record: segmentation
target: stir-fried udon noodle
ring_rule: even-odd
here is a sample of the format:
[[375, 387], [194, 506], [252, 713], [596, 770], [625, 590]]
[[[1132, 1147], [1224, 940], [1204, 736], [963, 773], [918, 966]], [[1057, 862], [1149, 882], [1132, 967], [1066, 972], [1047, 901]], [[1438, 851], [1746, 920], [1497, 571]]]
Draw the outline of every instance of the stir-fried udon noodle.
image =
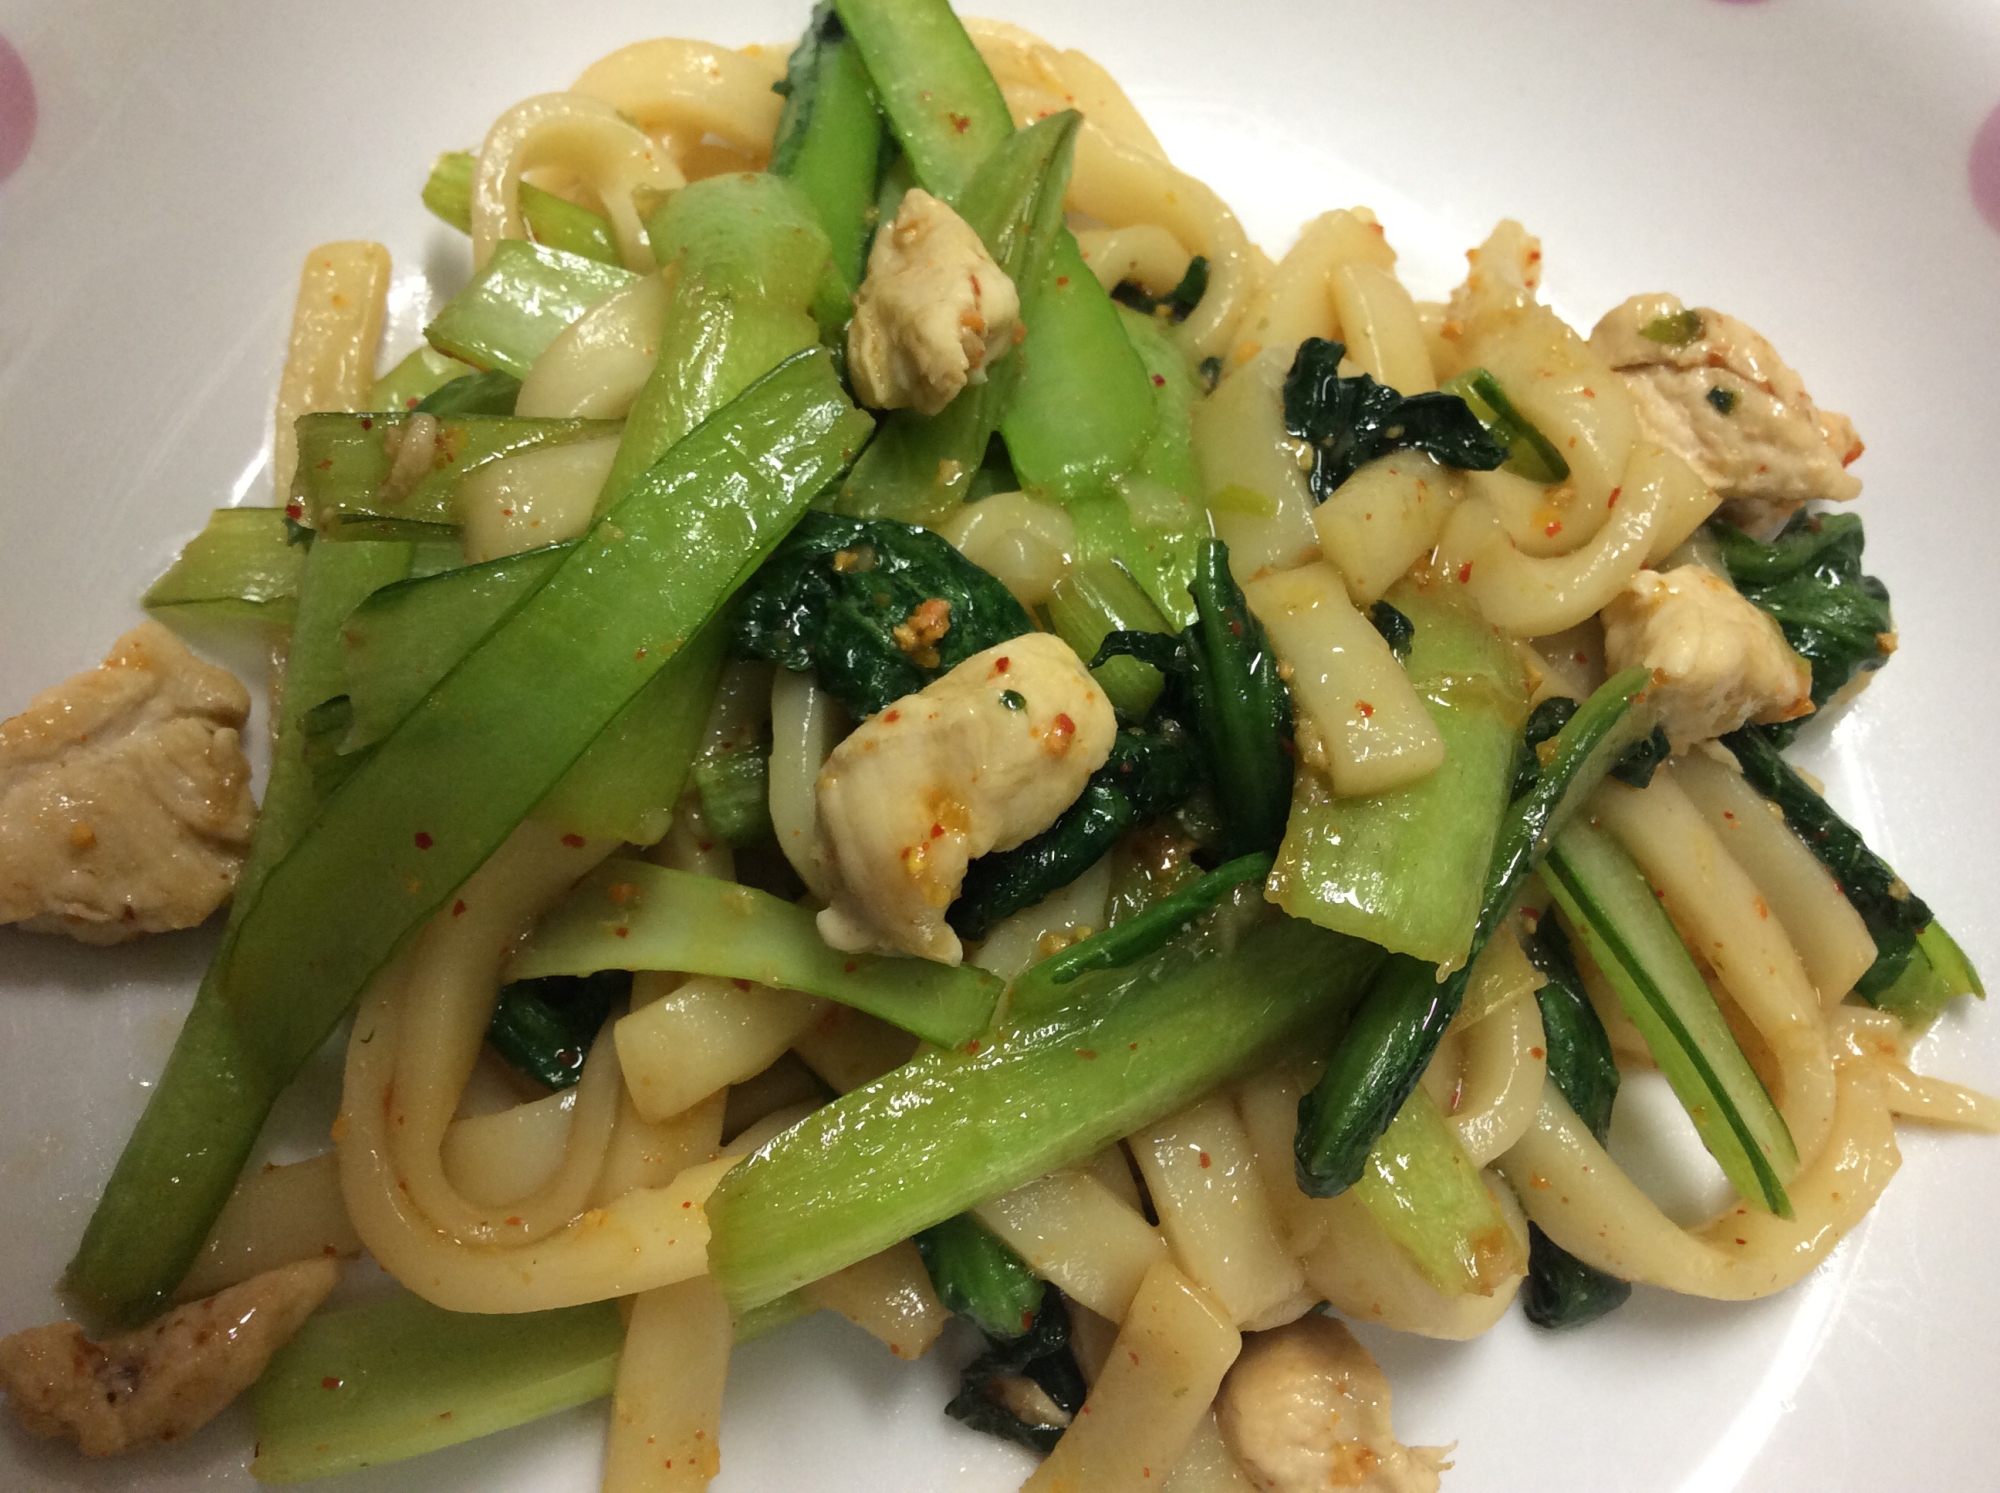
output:
[[[1363, 206], [1313, 216], [1280, 259], [1253, 245], [1217, 190], [1179, 171], [1115, 80], [1089, 57], [924, 0], [857, 0], [817, 12], [796, 50], [646, 40], [501, 113], [476, 153], [440, 157], [424, 200], [470, 238], [471, 277], [408, 355], [377, 375], [390, 257], [375, 243], [325, 244], [307, 257], [277, 406], [274, 506], [223, 511], [146, 596], [155, 618], [235, 619], [283, 642], [274, 765], [256, 830], [198, 830], [221, 869], [205, 905], [174, 906], [136, 848], [39, 900], [29, 849], [9, 871], [7, 917], [94, 941], [200, 921], [234, 881], [228, 928], [172, 1061], [69, 1271], [72, 1296], [126, 1333], [93, 1347], [68, 1323], [0, 1344], [0, 1380], [25, 1423], [102, 1453], [184, 1435], [253, 1383], [259, 1478], [296, 1481], [426, 1452], [609, 1393], [606, 1493], [707, 1485], [732, 1345], [831, 1309], [906, 1358], [977, 1342], [950, 1414], [1042, 1455], [1031, 1489], [1437, 1488], [1446, 1454], [1396, 1439], [1384, 1378], [1342, 1320], [1459, 1341], [1489, 1331], [1517, 1301], [1540, 1327], [1579, 1327], [1646, 1287], [1744, 1301], [1796, 1284], [1875, 1206], [1898, 1166], [1895, 1120], [2000, 1130], [1995, 1101], [1911, 1069], [1911, 1044], [1978, 976], [1927, 906], [1780, 754], [1894, 653], [1887, 589], [1862, 571], [1855, 434], [1744, 321], [1647, 291], [1580, 331], [1542, 303], [1539, 241], [1503, 221], [1445, 302], [1413, 297], [1384, 224]], [[1621, 1073], [1665, 1082], [1707, 1154], [1713, 1217], [1671, 1216], [1606, 1153]], [[270, 1103], [337, 1027], [347, 1052], [330, 1153], [244, 1171]], [[146, 631], [63, 690], [179, 668], [213, 761], [236, 751], [229, 680]], [[403, 1292], [321, 1312], [341, 1259], [366, 1253]], [[60, 830], [73, 857], [118, 839], [105, 819]], [[79, 756], [0, 761], [16, 777], [88, 770]]]

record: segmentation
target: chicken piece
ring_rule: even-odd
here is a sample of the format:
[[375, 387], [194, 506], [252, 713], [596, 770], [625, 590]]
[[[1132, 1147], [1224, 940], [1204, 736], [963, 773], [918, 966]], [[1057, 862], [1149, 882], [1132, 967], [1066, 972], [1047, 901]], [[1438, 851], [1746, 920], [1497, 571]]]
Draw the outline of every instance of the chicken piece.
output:
[[1651, 696], [1675, 752], [1732, 731], [1749, 720], [1768, 725], [1812, 713], [1810, 667], [1789, 645], [1776, 622], [1716, 575], [1698, 565], [1685, 565], [1665, 573], [1642, 569], [1602, 611], [1606, 665], [1612, 673], [1638, 665], [1653, 671]]
[[1012, 848], [1052, 825], [1108, 757], [1117, 728], [1112, 707], [1075, 653], [1053, 634], [1030, 633], [973, 655], [919, 693], [895, 701], [852, 733], [831, 753], [816, 782], [818, 827], [838, 875], [834, 897], [817, 921], [823, 939], [838, 950], [910, 953], [955, 966], [963, 958], [959, 939], [943, 919], [973, 858]]
[[1227, 1445], [1255, 1487], [1277, 1493], [1321, 1493], [1330, 1489], [1357, 1489], [1372, 1493], [1436, 1493], [1449, 1448], [1405, 1447], [1396, 1440], [1391, 1427], [1390, 1390], [1378, 1366], [1342, 1323], [1329, 1317], [1310, 1314], [1282, 1328], [1249, 1335], [1217, 1398], [1217, 1423]]
[[289, 1264], [180, 1308], [144, 1328], [95, 1344], [74, 1321], [34, 1327], [0, 1340], [0, 1385], [23, 1428], [41, 1437], [72, 1437], [86, 1456], [110, 1456], [151, 1443], [182, 1440], [209, 1421], [261, 1375], [270, 1358], [326, 1298], [339, 1277], [338, 1261], [324, 1257]]
[[23, 713], [0, 725], [0, 920], [98, 945], [199, 924], [229, 896], [248, 845], [256, 808], [239, 736], [250, 705], [244, 687], [226, 671], [201, 662], [166, 628], [149, 620], [120, 638], [103, 664], [38, 694]]
[[978, 235], [949, 206], [917, 187], [903, 197], [894, 222], [875, 238], [848, 334], [848, 367], [863, 404], [882, 409], [909, 407], [929, 416], [942, 410], [969, 382], [983, 382], [986, 366], [1020, 340], [1019, 301], [1015, 285], [988, 253]]
[[1863, 444], [1847, 416], [1816, 408], [1801, 380], [1763, 336], [1738, 319], [1708, 308], [1687, 309], [1671, 294], [1635, 295], [1606, 315], [1591, 333], [1590, 344], [1624, 379], [1644, 435], [1682, 456], [1724, 500], [1723, 516], [1754, 534], [1769, 533], [1812, 497], [1845, 502], [1859, 495], [1862, 485], [1845, 467], [1862, 454]]

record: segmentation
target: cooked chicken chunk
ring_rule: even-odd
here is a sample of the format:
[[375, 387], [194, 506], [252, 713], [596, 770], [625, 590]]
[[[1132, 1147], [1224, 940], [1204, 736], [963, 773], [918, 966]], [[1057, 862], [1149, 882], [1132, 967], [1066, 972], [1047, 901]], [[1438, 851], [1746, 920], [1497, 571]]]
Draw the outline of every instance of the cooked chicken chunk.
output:
[[1342, 1324], [1330, 1317], [1309, 1315], [1285, 1327], [1249, 1336], [1217, 1399], [1217, 1421], [1227, 1445], [1255, 1487], [1280, 1493], [1323, 1493], [1330, 1489], [1357, 1489], [1372, 1493], [1436, 1493], [1448, 1448], [1408, 1448], [1397, 1442], [1391, 1427], [1390, 1390], [1377, 1364]]
[[839, 880], [831, 905], [819, 914], [819, 932], [836, 949], [907, 952], [955, 966], [963, 958], [959, 939], [943, 919], [972, 858], [1018, 845], [1053, 824], [1108, 756], [1117, 729], [1112, 707], [1074, 652], [1054, 635], [1030, 633], [972, 656], [918, 694], [904, 697], [865, 722], [833, 751], [817, 779], [818, 825]]
[[23, 1427], [37, 1436], [73, 1438], [86, 1456], [109, 1456], [151, 1443], [181, 1440], [211, 1419], [260, 1376], [269, 1360], [328, 1295], [339, 1277], [338, 1262], [320, 1257], [281, 1267], [178, 1309], [145, 1328], [95, 1344], [74, 1321], [31, 1328], [0, 1341], [0, 1385]]
[[876, 408], [911, 408], [935, 415], [970, 382], [982, 381], [986, 366], [1013, 346], [1020, 332], [1018, 296], [1014, 284], [990, 256], [980, 238], [950, 207], [917, 187], [905, 194], [893, 223], [875, 238], [848, 335], [849, 369], [862, 402]]
[[1590, 345], [1624, 378], [1644, 435], [1682, 456], [1724, 500], [1724, 515], [1755, 534], [1769, 532], [1812, 497], [1846, 502], [1859, 494], [1862, 484], [1845, 469], [1864, 447], [1848, 417], [1815, 407], [1801, 380], [1763, 336], [1736, 318], [1708, 308], [1687, 309], [1674, 295], [1635, 295], [1606, 315], [1592, 332]]
[[103, 664], [37, 695], [23, 713], [0, 725], [0, 920], [97, 944], [199, 924], [230, 895], [249, 840], [255, 813], [249, 766], [238, 739], [250, 704], [243, 688], [228, 672], [201, 662], [167, 629], [149, 620], [120, 638]]
[[1810, 668], [1789, 645], [1775, 621], [1713, 573], [1695, 564], [1663, 573], [1642, 569], [1602, 611], [1607, 668], [1613, 672], [1640, 665], [1653, 671], [1652, 697], [1676, 753], [1735, 729], [1748, 721], [1768, 724], [1792, 719], [1812, 712]]

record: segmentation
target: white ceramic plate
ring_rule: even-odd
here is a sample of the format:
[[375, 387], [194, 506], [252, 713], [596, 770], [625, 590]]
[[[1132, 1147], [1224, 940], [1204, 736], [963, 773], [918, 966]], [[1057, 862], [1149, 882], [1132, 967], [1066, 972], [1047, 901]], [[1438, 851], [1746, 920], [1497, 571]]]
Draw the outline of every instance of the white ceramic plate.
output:
[[[1581, 326], [1631, 291], [1665, 289], [1735, 311], [1772, 335], [1826, 404], [1852, 413], [1866, 438], [1870, 564], [1894, 589], [1904, 650], [1854, 710], [1807, 735], [1833, 795], [1995, 974], [2000, 972], [2000, 895], [1988, 880], [2000, 828], [1992, 664], [2000, 654], [1993, 489], [2000, 444], [2000, 9], [1963, 0], [1459, 4], [1422, 0], [1114, 6], [1017, 0], [1007, 17], [1099, 57], [1127, 85], [1180, 165], [1211, 181], [1273, 250], [1316, 211], [1363, 201], [1379, 210], [1419, 290], [1440, 293], [1496, 218], [1514, 214], [1545, 237], [1548, 297]], [[278, 6], [238, 0], [158, 7], [90, 0], [0, 0], [0, 715], [100, 654], [138, 615], [134, 598], [214, 505], [268, 502], [269, 412], [301, 256], [328, 238], [380, 238], [397, 257], [393, 353], [465, 272], [464, 242], [428, 218], [416, 196], [433, 153], [472, 144], [507, 103], [566, 83], [593, 57], [650, 34], [775, 41], [797, 33], [804, 5], [656, 3]], [[1460, 1444], [1448, 1490], [1974, 1489], [1996, 1486], [2000, 1431], [1988, 1390], [2000, 1349], [2000, 1289], [1989, 1266], [2000, 1215], [2000, 1144], [1906, 1129], [1904, 1169], [1876, 1213], [1809, 1282], [1770, 1302], [1731, 1308], [1640, 1290], [1627, 1310], [1578, 1336], [1540, 1336], [1513, 1313], [1488, 1339], [1462, 1346], [1367, 1334], [1390, 1375], [1404, 1439]], [[212, 940], [201, 931], [98, 952], [0, 932], [0, 1332], [58, 1315], [51, 1287], [162, 1061]], [[729, 1389], [720, 1490], [1013, 1488], [1027, 1459], [944, 1420], [952, 1354], [904, 1367], [840, 1320], [819, 1317], [739, 1353]], [[592, 1408], [347, 1482], [353, 1491], [594, 1489], [602, 1410]], [[239, 1409], [176, 1450], [95, 1466], [0, 1430], [0, 1486], [20, 1488], [245, 1488], [249, 1422]], [[2000, 1088], [2000, 1016], [1971, 1008], [1949, 1015], [1921, 1055], [1931, 1070]], [[280, 1147], [319, 1147], [332, 1069], [273, 1126]]]

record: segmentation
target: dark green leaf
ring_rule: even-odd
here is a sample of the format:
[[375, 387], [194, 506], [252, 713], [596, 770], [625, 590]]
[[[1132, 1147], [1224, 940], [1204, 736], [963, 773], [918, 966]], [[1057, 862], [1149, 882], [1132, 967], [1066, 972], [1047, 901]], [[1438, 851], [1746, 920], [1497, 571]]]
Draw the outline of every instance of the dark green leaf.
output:
[[1291, 434], [1307, 442], [1313, 452], [1310, 485], [1315, 498], [1322, 502], [1364, 463], [1399, 449], [1416, 448], [1448, 466], [1474, 470], [1493, 470], [1507, 460], [1508, 450], [1489, 434], [1463, 399], [1441, 391], [1408, 397], [1364, 374], [1344, 379], [1337, 370], [1346, 348], [1340, 342], [1312, 337], [1301, 344], [1284, 384], [1284, 419]]
[[1559, 1247], [1531, 1221], [1529, 1228], [1529, 1275], [1520, 1292], [1524, 1311], [1533, 1324], [1546, 1329], [1577, 1327], [1597, 1319], [1626, 1303], [1632, 1293], [1630, 1283], [1590, 1266]]
[[444, 384], [422, 399], [415, 407], [414, 413], [423, 413], [442, 418], [456, 418], [468, 416], [492, 416], [513, 417], [522, 381], [499, 368], [463, 375]]
[[1368, 616], [1373, 626], [1389, 645], [1394, 656], [1400, 661], [1406, 661], [1415, 639], [1415, 625], [1407, 616], [1386, 601], [1377, 600], [1369, 609]]
[[615, 1004], [629, 997], [633, 977], [628, 971], [610, 970], [584, 976], [552, 976], [510, 983], [501, 988], [486, 1037], [501, 1057], [518, 1070], [555, 1090], [572, 1086], [580, 1079], [585, 1059]]
[[[732, 638], [739, 655], [770, 660], [795, 671], [816, 670], [821, 684], [860, 717], [875, 714], [897, 698], [916, 692], [977, 651], [1034, 630], [1028, 615], [1000, 582], [928, 530], [890, 520], [857, 520], [811, 511], [745, 587]], [[946, 625], [941, 633], [911, 615], [930, 602], [943, 602]]]

